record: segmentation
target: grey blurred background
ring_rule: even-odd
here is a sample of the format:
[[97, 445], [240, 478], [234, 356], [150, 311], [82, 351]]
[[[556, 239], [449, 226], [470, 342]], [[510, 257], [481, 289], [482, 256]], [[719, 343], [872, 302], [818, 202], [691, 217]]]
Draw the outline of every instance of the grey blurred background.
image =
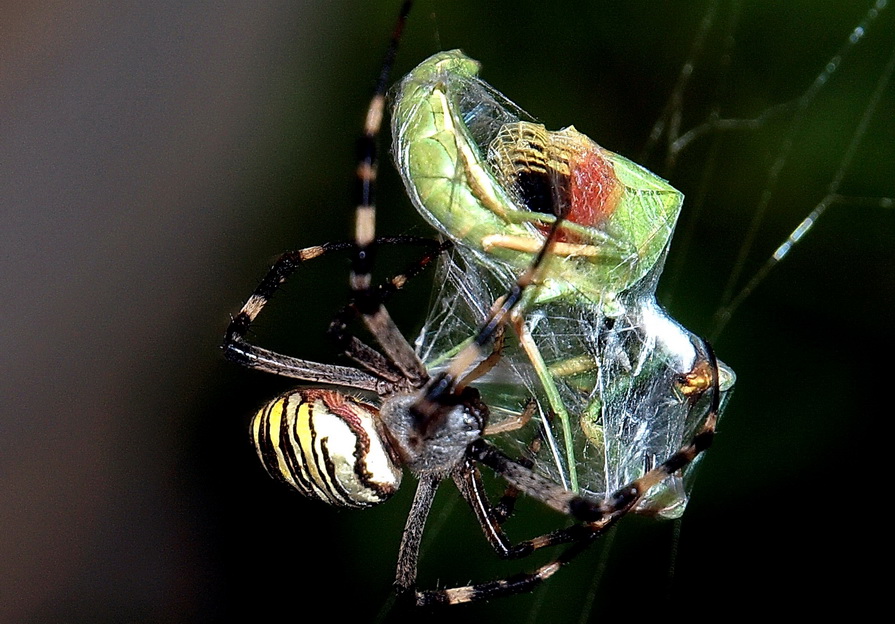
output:
[[[354, 142], [398, 2], [106, 2], [4, 3], [0, 11], [0, 359], [0, 622], [194, 622], [305, 617], [312, 605], [345, 619], [371, 620], [386, 600], [411, 488], [377, 510], [341, 513], [300, 499], [266, 478], [245, 435], [250, 412], [289, 384], [224, 363], [217, 348], [227, 322], [279, 252], [349, 236]], [[714, 346], [739, 375], [737, 390], [698, 480], [690, 508], [679, 525], [630, 518], [605, 549], [598, 544], [535, 594], [430, 616], [429, 620], [578, 621], [619, 616], [667, 620], [723, 615], [801, 614], [847, 605], [856, 615], [874, 599], [873, 578], [863, 564], [887, 539], [879, 507], [888, 487], [888, 356], [895, 347], [891, 322], [895, 289], [895, 217], [891, 209], [854, 203], [832, 208], [809, 236], [742, 307]], [[395, 69], [399, 75], [438, 49], [460, 47], [484, 63], [484, 78], [552, 128], [570, 125], [666, 176], [689, 196], [660, 295], [673, 315], [695, 331], [706, 334], [792, 117], [782, 115], [759, 129], [722, 133], [693, 144], [670, 169], [660, 148], [640, 158], [704, 19], [716, 18], [679, 109], [686, 129], [718, 109], [723, 117], [751, 118], [804, 92], [872, 5], [864, 0], [744, 2], [728, 48], [729, 3], [418, 1]], [[823, 196], [843, 161], [844, 150], [892, 53], [895, 11], [889, 7], [869, 28], [799, 122], [793, 146], [744, 269], [748, 277]], [[321, 337], [329, 317], [345, 297], [347, 268], [338, 260], [304, 273], [259, 321], [258, 340], [286, 352], [331, 361], [335, 356]], [[447, 495], [422, 559], [423, 584], [432, 587], [488, 579], [533, 566], [495, 562], [469, 513]], [[895, 197], [894, 88], [889, 85], [840, 189], [853, 196]], [[380, 233], [426, 235], [387, 163], [382, 174]], [[417, 329], [429, 286], [423, 282], [394, 302], [394, 313], [410, 335]], [[524, 505], [512, 534], [519, 538], [559, 526], [561, 518]]]

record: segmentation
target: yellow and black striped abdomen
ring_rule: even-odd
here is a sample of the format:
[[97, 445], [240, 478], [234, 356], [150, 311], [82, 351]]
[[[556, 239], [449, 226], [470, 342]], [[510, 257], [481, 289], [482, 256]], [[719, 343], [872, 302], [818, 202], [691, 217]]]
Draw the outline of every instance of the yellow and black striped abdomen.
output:
[[368, 507], [384, 501], [396, 491], [400, 483], [401, 473], [387, 452], [376, 426], [377, 408], [348, 395], [329, 390], [292, 390], [264, 406], [254, 417], [251, 426], [252, 438], [261, 461], [271, 476], [290, 485], [306, 496], [318, 498], [330, 504], [347, 507]]

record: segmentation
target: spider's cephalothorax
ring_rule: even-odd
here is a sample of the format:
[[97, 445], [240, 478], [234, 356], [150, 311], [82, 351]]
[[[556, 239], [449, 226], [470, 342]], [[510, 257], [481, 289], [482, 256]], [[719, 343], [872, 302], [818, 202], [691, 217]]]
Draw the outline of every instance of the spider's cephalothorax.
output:
[[[350, 242], [328, 243], [282, 254], [230, 324], [223, 347], [226, 358], [245, 366], [320, 386], [289, 391], [263, 407], [252, 420], [252, 438], [266, 471], [306, 496], [344, 507], [366, 507], [383, 502], [400, 487], [402, 469], [408, 469], [419, 481], [402, 539], [395, 581], [397, 591], [419, 605], [467, 602], [527, 591], [551, 576], [611, 525], [642, 502], [648, 491], [691, 463], [712, 441], [722, 396], [724, 371], [705, 342], [686, 332], [660, 338], [657, 357], [669, 372], [660, 382], [669, 387], [662, 400], [701, 416], [690, 441], [679, 445], [664, 461], [638, 466], [637, 477], [598, 496], [579, 493], [576, 487], [564, 487], [525, 461], [513, 459], [486, 440], [489, 435], [515, 430], [531, 420], [536, 401], [529, 399], [518, 417], [489, 421], [489, 408], [471, 384], [486, 379], [502, 361], [505, 329], [512, 326], [522, 342], [530, 339], [525, 319], [532, 302], [581, 285], [572, 281], [579, 273], [558, 271], [556, 260], [606, 242], [609, 257], [621, 251], [613, 239], [629, 223], [615, 224], [611, 234], [584, 228], [570, 198], [580, 185], [570, 164], [597, 153], [577, 135], [550, 136], [539, 127], [508, 122], [503, 132], [495, 131], [504, 150], [502, 182], [482, 168], [482, 154], [466, 140], [462, 120], [451, 115], [442, 86], [452, 80], [445, 67], [427, 60], [403, 86], [420, 86], [419, 72], [442, 71], [411, 104], [412, 113], [398, 106], [394, 115], [437, 126], [430, 136], [422, 126], [397, 134], [418, 143], [401, 145], [398, 160], [416, 202], [469, 199], [469, 204], [449, 204], [445, 213], [468, 220], [450, 223], [452, 243], [406, 236], [376, 237], [372, 187], [376, 176], [375, 144], [382, 118], [389, 72], [410, 3], [405, 2], [367, 115], [360, 147], [354, 239]], [[516, 261], [497, 296], [489, 298], [473, 332], [450, 346], [449, 355], [430, 371], [390, 318], [384, 303], [404, 285], [453, 245], [487, 247], [476, 235], [498, 236], [497, 249], [511, 250]], [[272, 352], [247, 342], [248, 329], [278, 288], [301, 264], [339, 251], [351, 254], [351, 299], [330, 324], [328, 334], [353, 366], [324, 364]], [[449, 589], [422, 591], [415, 589], [421, 535], [439, 482], [451, 479], [480, 522], [486, 539], [501, 558], [524, 557], [541, 548], [569, 544], [556, 559], [534, 570], [505, 579]], [[573, 526], [515, 544], [507, 539], [501, 525], [511, 514], [515, 495], [521, 492], [577, 521]], [[416, 246], [424, 249], [420, 259], [403, 273], [380, 285], [372, 285], [372, 259], [378, 246]], [[507, 496], [496, 506], [489, 501], [478, 468], [486, 465], [509, 484]], [[596, 368], [573, 357], [551, 370], [586, 381]], [[488, 224], [503, 223], [510, 235], [482, 230], [468, 213], [475, 207]], [[606, 340], [605, 353], [621, 353], [630, 369], [657, 376]], [[378, 346], [377, 350], [351, 333], [348, 327], [359, 319]], [[449, 69], [470, 72], [470, 62], [447, 53]], [[637, 382], [617, 384], [614, 393], [641, 391]], [[602, 435], [602, 421], [593, 423], [588, 440]], [[621, 310], [620, 302], [606, 299], [600, 309]], [[409, 157], [418, 171], [403, 168], [403, 157]], [[522, 219], [508, 219], [508, 209], [525, 214]], [[615, 280], [633, 279], [631, 269]], [[515, 225], [528, 222], [535, 226], [519, 230]], [[661, 341], [677, 343], [675, 353]], [[679, 200], [669, 194], [669, 210]], [[577, 242], [583, 232], [589, 244]], [[658, 258], [663, 252], [647, 249]]]
[[445, 478], [463, 461], [468, 446], [483, 435], [486, 415], [475, 391], [470, 389], [467, 394], [471, 400], [439, 406], [437, 414], [421, 414], [418, 407], [424, 399], [420, 394], [397, 395], [384, 400], [380, 412], [380, 419], [383, 425], [385, 437], [389, 440], [391, 447], [402, 463], [416, 475], [429, 474]]

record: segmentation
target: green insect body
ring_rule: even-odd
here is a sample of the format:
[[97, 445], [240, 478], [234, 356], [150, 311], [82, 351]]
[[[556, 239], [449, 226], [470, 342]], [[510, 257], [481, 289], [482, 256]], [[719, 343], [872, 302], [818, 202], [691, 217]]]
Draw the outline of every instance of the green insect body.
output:
[[[548, 446], [534, 458], [539, 470], [573, 490], [602, 496], [635, 478], [676, 450], [700, 425], [708, 410], [708, 400], [694, 400], [688, 385], [699, 379], [700, 341], [666, 314], [655, 300], [655, 290], [684, 196], [645, 168], [602, 148], [572, 127], [552, 133], [476, 76], [480, 65], [456, 50], [437, 54], [420, 64], [398, 85], [392, 117], [395, 158], [415, 207], [441, 234], [456, 243], [452, 255], [440, 263], [439, 291], [416, 346], [429, 367], [434, 369], [461, 348], [509, 282], [530, 265], [558, 213], [565, 216], [559, 237], [539, 273], [540, 283], [522, 303], [517, 341], [506, 341], [499, 365], [476, 383], [497, 418], [514, 416], [529, 397], [537, 398], [539, 434]], [[654, 489], [639, 510], [669, 516], [680, 515], [686, 503], [689, 470]], [[721, 365], [720, 384], [725, 401], [734, 382], [733, 371]], [[517, 432], [504, 443], [520, 453], [527, 452], [531, 442]]]
[[[456, 50], [435, 54], [412, 71], [400, 84], [393, 115], [395, 156], [415, 204], [427, 220], [455, 242], [484, 254], [483, 261], [498, 261], [521, 271], [529, 265], [534, 253], [487, 241], [516, 238], [518, 243], [530, 241], [529, 249], [538, 250], [543, 243], [544, 231], [532, 225], [552, 223], [555, 215], [524, 208], [483, 157], [483, 152], [513, 120], [512, 111], [502, 110], [500, 96], [477, 78], [479, 64]], [[611, 306], [615, 295], [643, 278], [665, 253], [683, 202], [683, 195], [659, 177], [627, 159], [601, 148], [571, 127], [550, 135], [585, 145], [583, 151], [598, 154], [602, 167], [585, 168], [584, 176], [597, 168], [611, 177], [619, 192], [611, 193], [598, 228], [579, 222], [571, 215], [567, 229], [578, 241], [578, 252], [563, 256], [570, 262], [555, 262], [549, 275], [552, 286], [540, 290], [540, 297], [562, 297], [575, 290], [574, 296], [588, 298], [594, 305]], [[470, 116], [488, 120], [488, 124], [470, 125]]]

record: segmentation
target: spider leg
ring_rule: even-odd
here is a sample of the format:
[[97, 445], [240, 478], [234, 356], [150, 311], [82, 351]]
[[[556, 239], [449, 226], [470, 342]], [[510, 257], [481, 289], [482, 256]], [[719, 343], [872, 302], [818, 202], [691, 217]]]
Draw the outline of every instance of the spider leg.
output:
[[382, 380], [357, 369], [349, 367], [326, 365], [279, 354], [251, 344], [245, 340], [250, 326], [280, 285], [301, 265], [308, 261], [322, 256], [331, 251], [349, 248], [348, 243], [328, 243], [282, 254], [270, 269], [236, 316], [232, 318], [227, 330], [222, 347], [226, 358], [247, 367], [316, 383], [326, 383], [348, 385], [362, 389], [377, 391], [382, 385]]
[[510, 559], [523, 558], [542, 548], [576, 541], [589, 535], [592, 531], [585, 525], [579, 524], [557, 531], [513, 544], [503, 531], [502, 524], [512, 512], [518, 490], [512, 487], [514, 494], [505, 494], [497, 505], [492, 505], [489, 500], [479, 473], [472, 461], [468, 459], [466, 464], [460, 467], [452, 476], [461, 494], [470, 506], [479, 522], [488, 542], [501, 558]]
[[400, 595], [405, 594], [414, 587], [417, 574], [417, 567], [423, 530], [438, 487], [442, 479], [442, 475], [425, 475], [420, 477], [418, 485], [402, 536], [399, 553], [395, 582], [396, 591]]
[[[432, 420], [435, 425], [443, 414], [442, 405], [445, 399], [456, 394], [459, 384], [463, 382], [465, 372], [478, 360], [483, 360], [484, 346], [500, 332], [504, 331], [505, 325], [510, 322], [513, 311], [520, 302], [526, 290], [537, 282], [541, 267], [559, 233], [563, 220], [559, 216], [551, 227], [543, 246], [527, 270], [518, 277], [507, 293], [495, 302], [490, 313], [480, 327], [475, 337], [453, 359], [447, 369], [430, 382], [427, 390], [413, 408], [420, 418]], [[489, 368], [494, 363], [485, 365]]]
[[[720, 398], [717, 360], [708, 344], [704, 343], [705, 355], [711, 377], [708, 387], [712, 392], [710, 409], [704, 423], [691, 441], [655, 468], [621, 488], [602, 501], [595, 501], [576, 495], [533, 472], [531, 468], [513, 460], [481, 438], [470, 445], [468, 458], [455, 481], [479, 520], [490, 543], [504, 557], [523, 557], [541, 548], [571, 543], [557, 558], [532, 571], [493, 581], [440, 590], [415, 591], [416, 606], [462, 603], [527, 592], [548, 578], [579, 554], [595, 539], [636, 506], [651, 488], [685, 467], [711, 445], [716, 429]], [[514, 486], [545, 504], [580, 521], [581, 523], [510, 546], [491, 510], [473, 462], [478, 462], [489, 466]]]
[[[401, 371], [385, 357], [348, 332], [348, 324], [362, 314], [355, 303], [351, 302], [340, 310], [333, 319], [327, 331], [328, 336], [332, 339], [340, 350], [368, 371], [378, 374], [385, 370], [392, 371], [391, 379], [397, 383], [406, 380]], [[439, 242], [429, 239], [413, 239], [415, 242], [424, 243], [432, 247], [423, 255], [401, 273], [392, 277], [373, 291], [370, 296], [376, 298], [381, 306], [410, 280], [422, 273], [439, 255], [452, 246], [449, 241]], [[390, 239], [378, 239], [378, 245]]]
[[[437, 488], [441, 481], [441, 476], [426, 475], [421, 476], [402, 536], [395, 582], [396, 590], [399, 596], [408, 594], [415, 586], [419, 553], [423, 531]], [[478, 473], [473, 462], [468, 458], [464, 463], [452, 476], [461, 493], [473, 509], [482, 526], [488, 541], [501, 556], [507, 558], [524, 557], [542, 546], [537, 544], [534, 539], [512, 546], [501, 529], [502, 517], [489, 503]], [[415, 591], [416, 605], [432, 604], [432, 601], [421, 602], [421, 597], [430, 594], [438, 594], [442, 592], [421, 592]], [[549, 545], [555, 545], [562, 542], [553, 540]], [[572, 531], [569, 536], [565, 541], [572, 541]], [[583, 530], [583, 526], [576, 527]]]
[[[390, 365], [377, 353], [370, 357], [372, 364], [366, 367], [369, 373], [350, 367], [331, 365], [325, 365], [280, 354], [248, 343], [246, 337], [251, 325], [280, 286], [304, 263], [333, 252], [351, 251], [354, 246], [352, 242], [335, 242], [284, 253], [276, 261], [228, 326], [223, 345], [224, 355], [229, 359], [244, 366], [310, 382], [343, 385], [376, 392], [385, 392], [392, 389], [398, 378], [394, 367]], [[377, 243], [383, 245], [416, 245], [430, 248], [422, 258], [408, 269], [406, 273], [392, 278], [381, 290], [390, 294], [404, 285], [408, 279], [419, 274], [445, 246], [431, 239], [406, 236], [377, 238]], [[352, 359], [364, 361], [364, 354], [373, 350], [357, 341], [351, 345], [362, 344], [357, 349], [360, 355]], [[350, 356], [356, 355], [349, 348], [345, 348]]]
[[496, 331], [493, 339], [492, 350], [490, 354], [476, 365], [475, 368], [465, 375], [457, 384], [457, 390], [460, 391], [474, 381], [486, 374], [497, 365], [501, 358], [505, 342], [505, 326], [500, 326]]
[[[491, 503], [481, 480], [480, 473], [473, 462], [468, 457], [463, 465], [451, 475], [463, 497], [473, 510], [488, 541], [500, 556], [506, 558], [513, 558], [527, 555], [538, 546], [524, 544], [510, 545], [501, 528], [514, 511], [520, 490], [509, 482], [503, 494], [496, 504]], [[536, 400], [530, 399], [520, 415], [508, 423], [504, 421], [493, 427], [489, 426], [485, 431], [486, 435], [511, 431], [521, 428], [529, 422], [537, 408]], [[541, 446], [541, 440], [538, 435], [529, 443], [529, 450], [533, 456], [538, 454]], [[534, 462], [525, 458], [518, 458], [517, 463], [531, 470], [534, 466]]]
[[487, 600], [493, 598], [529, 592], [556, 573], [559, 569], [587, 548], [591, 541], [600, 535], [602, 531], [585, 534], [583, 538], [562, 552], [559, 557], [529, 573], [523, 573], [492, 581], [460, 587], [437, 590], [416, 591], [415, 604], [419, 607], [438, 605], [450, 605]]
[[367, 113], [362, 134], [358, 141], [359, 163], [357, 169], [354, 251], [349, 282], [352, 292], [352, 303], [358, 310], [364, 323], [391, 362], [395, 364], [402, 377], [408, 380], [413, 387], [420, 387], [429, 379], [426, 369], [410, 344], [403, 336], [386, 310], [382, 298], [372, 284], [371, 272], [376, 251], [375, 222], [376, 212], [374, 192], [378, 161], [377, 154], [377, 140], [381, 128], [389, 79], [400, 39], [411, 3], [406, 1], [401, 8]]

